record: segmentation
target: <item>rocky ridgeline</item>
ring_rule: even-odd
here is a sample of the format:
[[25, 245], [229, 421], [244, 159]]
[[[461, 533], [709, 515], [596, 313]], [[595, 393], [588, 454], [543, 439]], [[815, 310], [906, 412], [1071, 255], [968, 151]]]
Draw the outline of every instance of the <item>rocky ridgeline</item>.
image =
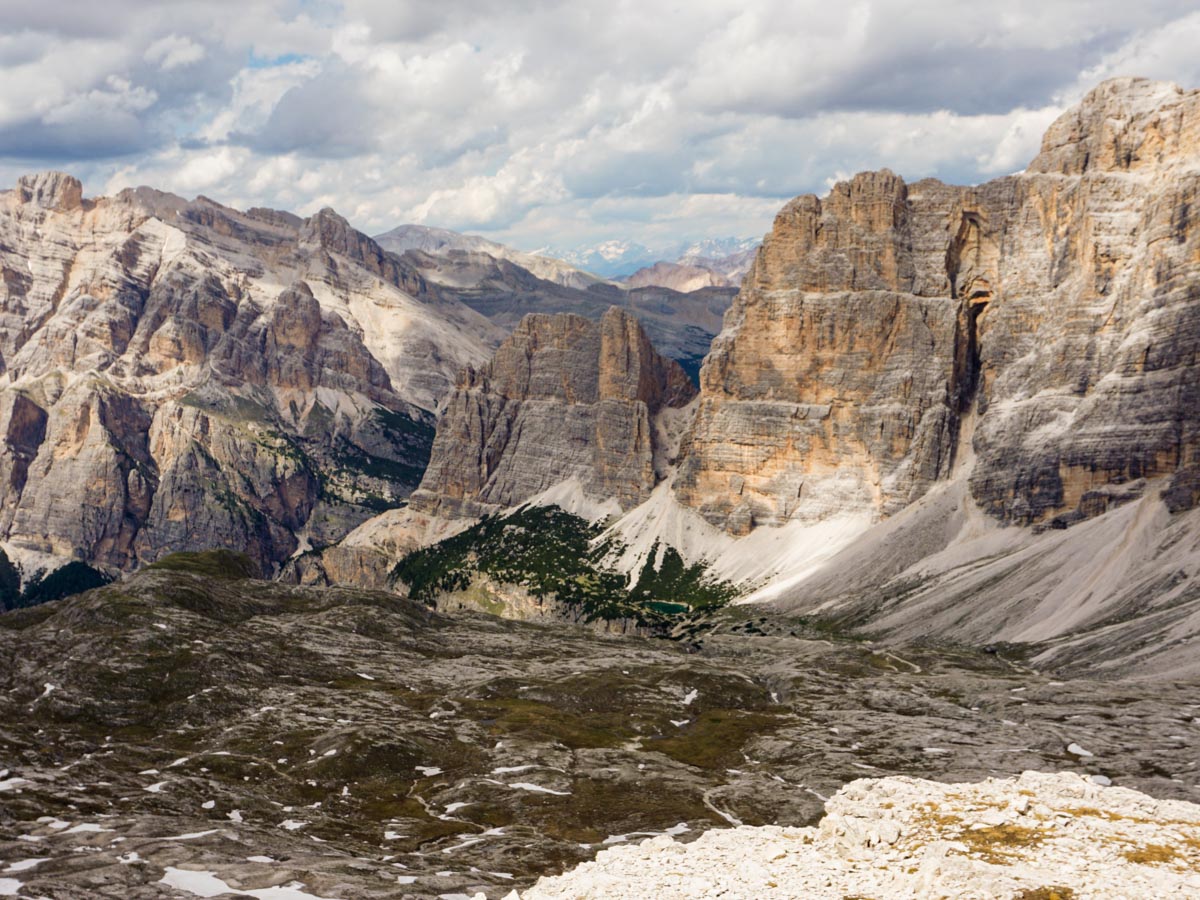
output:
[[[1200, 184], [1200, 92], [1127, 77], [1103, 83], [1051, 126], [1027, 171], [970, 188], [927, 179], [910, 184], [887, 170], [857, 174], [822, 198], [804, 195], [788, 203], [776, 218], [700, 371], [698, 396], [677, 414], [669, 403], [657, 433], [666, 453], [608, 440], [631, 429], [581, 428], [540, 398], [533, 415], [521, 379], [469, 375], [444, 421], [417, 505], [440, 523], [531, 500], [565, 503], [589, 514], [623, 512], [610, 531], [623, 546], [620, 566], [634, 572], [659, 545], [673, 545], [689, 564], [704, 561], [721, 577], [778, 602], [777, 611], [819, 616], [836, 625], [909, 640], [929, 633], [971, 643], [1056, 641], [1037, 664], [1119, 674], [1135, 671], [1183, 677], [1195, 672], [1200, 563], [1200, 235], [1194, 211]], [[534, 346], [554, 347], [572, 327], [567, 319], [531, 318], [496, 370], [523, 372]], [[601, 362], [595, 352], [551, 369], [555, 397], [591, 396]], [[406, 525], [356, 533], [354, 562], [429, 540]]]
[[[557, 260], [521, 253], [479, 238], [418, 226], [403, 226], [378, 237], [381, 246], [398, 253], [429, 282], [434, 283], [509, 333], [532, 311], [545, 314], [572, 313], [598, 322], [609, 308], [617, 305], [637, 317], [660, 353], [680, 361], [694, 376], [722, 324], [722, 317], [736, 293], [734, 282], [713, 270], [666, 264], [668, 277], [633, 277], [623, 285], [601, 279]], [[670, 273], [686, 269], [693, 273], [671, 278]]]
[[838, 900], [848, 897], [990, 900], [1107, 900], [1159, 897], [1200, 897], [1200, 805], [1179, 801], [1158, 801], [1131, 789], [1104, 787], [1078, 775], [1027, 772], [1019, 777], [964, 784], [946, 784], [904, 777], [857, 780], [843, 787], [826, 805], [826, 817], [815, 828], [747, 827], [709, 831], [687, 845], [668, 835], [600, 851], [596, 858], [562, 875], [544, 877], [531, 889], [508, 895], [509, 900], [660, 898], [665, 899], [780, 896]]
[[484, 358], [498, 335], [486, 320], [436, 289], [329, 209], [307, 219], [265, 209], [240, 213], [201, 198], [191, 202], [146, 188], [85, 200], [79, 181], [59, 172], [26, 177], [0, 197], [0, 538], [25, 572], [72, 557], [109, 570], [134, 568], [172, 550], [225, 545], [247, 550], [267, 572], [307, 542], [328, 544], [373, 513], [398, 504], [419, 480], [429, 450], [433, 409], [461, 366]]

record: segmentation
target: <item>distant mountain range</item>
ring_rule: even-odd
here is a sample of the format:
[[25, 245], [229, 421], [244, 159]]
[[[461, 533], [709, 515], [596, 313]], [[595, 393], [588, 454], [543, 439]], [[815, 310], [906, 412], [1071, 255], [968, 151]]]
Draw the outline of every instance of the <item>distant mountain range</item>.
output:
[[398, 254], [413, 250], [435, 256], [445, 256], [455, 251], [486, 254], [495, 259], [502, 259], [522, 267], [540, 279], [573, 288], [585, 289], [594, 284], [603, 283], [605, 279], [563, 260], [552, 256], [523, 252], [478, 236], [463, 234], [445, 229], [409, 224], [400, 226], [376, 236], [375, 240], [384, 248]]
[[559, 259], [576, 267], [608, 278], [621, 279], [661, 262], [695, 265], [700, 261], [713, 261], [755, 250], [761, 240], [757, 238], [726, 237], [679, 243], [650, 248], [637, 242], [622, 240], [610, 240], [594, 245], [586, 245], [573, 248], [547, 247], [534, 251], [538, 255]]
[[[561, 260], [521, 251], [476, 236], [417, 225], [404, 225], [375, 237], [379, 245], [422, 274], [423, 278], [509, 332], [529, 313], [574, 313], [596, 321], [612, 306], [624, 307], [641, 321], [655, 346], [669, 357], [678, 360], [694, 379], [740, 281], [741, 273], [729, 276], [718, 269], [734, 273], [740, 263], [732, 259], [704, 260], [711, 270], [662, 261], [623, 282], [607, 279]], [[721, 249], [715, 242], [682, 246], [683, 250]], [[739, 251], [747, 260], [753, 258], [754, 250]]]
[[381, 247], [399, 254], [412, 250], [443, 257], [452, 252], [481, 253], [516, 264], [543, 280], [578, 289], [585, 289], [599, 283], [623, 283], [631, 287], [667, 287], [684, 293], [707, 287], [738, 287], [759, 246], [759, 239], [725, 237], [678, 243], [652, 249], [636, 242], [615, 240], [569, 249], [546, 247], [530, 252], [518, 250], [482, 237], [429, 226], [406, 224], [374, 237]]

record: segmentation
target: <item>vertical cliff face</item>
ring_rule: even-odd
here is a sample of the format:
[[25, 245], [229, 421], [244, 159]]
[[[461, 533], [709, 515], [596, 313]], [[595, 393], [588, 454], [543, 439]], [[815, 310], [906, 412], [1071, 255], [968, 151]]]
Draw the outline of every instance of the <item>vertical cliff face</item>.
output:
[[835, 187], [828, 198], [798, 197], [779, 214], [704, 366], [696, 425], [675, 490], [679, 500], [735, 535], [759, 524], [821, 519], [835, 510], [865, 509], [882, 518], [904, 507], [949, 473], [965, 416], [975, 418], [971, 490], [978, 504], [1000, 520], [1017, 523], [1065, 522], [1095, 514], [1139, 491], [1146, 477], [1173, 475], [1172, 503], [1195, 503], [1200, 413], [1200, 231], [1194, 226], [1200, 144], [1200, 92], [1125, 78], [1102, 85], [1053, 125], [1029, 171], [968, 189], [928, 180], [908, 186], [891, 172], [867, 173]]
[[646, 500], [656, 481], [655, 456], [665, 450], [654, 421], [661, 409], [684, 407], [696, 391], [678, 364], [657, 354], [635, 317], [614, 307], [597, 323], [572, 314], [526, 316], [485, 367], [464, 372], [439, 421], [429, 467], [410, 504], [416, 511], [447, 516], [473, 516], [522, 502], [568, 480], [576, 479], [584, 494], [597, 503], [612, 499], [624, 510]]
[[971, 479], [972, 493], [985, 509], [1004, 520], [1029, 523], [1062, 516], [1067, 520], [1100, 512], [1143, 478], [1168, 475], [1186, 483], [1197, 466], [1197, 429], [1200, 425], [1200, 233], [1192, 217], [1200, 175], [1194, 166], [1200, 150], [1200, 93], [1148, 81], [1120, 80], [1100, 86], [1049, 129], [1040, 154], [1006, 191], [987, 185], [980, 198], [994, 209], [985, 237], [1001, 247], [994, 295], [980, 319], [979, 338], [983, 411], [976, 434], [977, 463]]
[[835, 513], [870, 509], [886, 515], [908, 504], [949, 471], [955, 447], [959, 346], [963, 338], [958, 305], [949, 298], [945, 243], [928, 239], [929, 228], [944, 230], [950, 214], [937, 209], [955, 194], [951, 188], [913, 197], [900, 177], [886, 171], [864, 174], [837, 186], [825, 201], [805, 196], [789, 203], [778, 216], [702, 370], [700, 404], [695, 427], [675, 489], [680, 500], [730, 532], [741, 535], [757, 525], [777, 525], [789, 520], [817, 521]]

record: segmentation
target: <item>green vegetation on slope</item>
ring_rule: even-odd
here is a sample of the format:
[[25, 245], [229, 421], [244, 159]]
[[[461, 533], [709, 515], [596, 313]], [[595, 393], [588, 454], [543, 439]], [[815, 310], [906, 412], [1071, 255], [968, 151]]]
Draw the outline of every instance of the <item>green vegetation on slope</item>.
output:
[[613, 545], [596, 543], [602, 529], [557, 507], [525, 507], [509, 515], [487, 517], [464, 532], [404, 557], [392, 571], [391, 579], [408, 585], [410, 597], [430, 603], [441, 594], [467, 589], [479, 574], [486, 574], [495, 581], [523, 587], [536, 597], [552, 599], [579, 610], [586, 621], [629, 619], [650, 627], [665, 626], [694, 611], [721, 607], [737, 594], [733, 585], [711, 578], [703, 564], [686, 565], [675, 549], [656, 546], [630, 589], [625, 575], [604, 564]]
[[195, 552], [178, 552], [170, 554], [145, 568], [150, 571], [178, 571], [225, 580], [236, 580], [259, 577], [259, 573], [253, 561], [244, 553], [223, 549]]

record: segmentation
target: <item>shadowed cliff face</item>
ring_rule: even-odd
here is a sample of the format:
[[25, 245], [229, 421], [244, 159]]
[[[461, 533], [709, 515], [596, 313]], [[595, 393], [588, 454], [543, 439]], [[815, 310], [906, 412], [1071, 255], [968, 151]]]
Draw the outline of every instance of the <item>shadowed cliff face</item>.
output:
[[19, 564], [44, 565], [43, 553], [126, 570], [174, 550], [227, 546], [247, 550], [268, 573], [303, 543], [329, 544], [374, 512], [398, 505], [421, 478], [432, 436], [432, 411], [460, 366], [483, 359], [498, 334], [483, 318], [427, 285], [419, 275], [327, 209], [308, 220], [266, 209], [240, 213], [201, 198], [193, 202], [140, 187], [110, 198], [84, 199], [77, 179], [49, 172], [21, 179], [16, 190], [0, 193], [0, 537]]
[[890, 172], [865, 173], [835, 187], [826, 199], [799, 197], [781, 210], [703, 368], [697, 422], [675, 491], [680, 501], [733, 533], [793, 519], [818, 520], [851, 507], [886, 516], [901, 510], [949, 472], [964, 415], [976, 412], [971, 493], [984, 510], [1004, 522], [1059, 524], [1103, 512], [1119, 496], [1136, 496], [1140, 479], [1174, 474], [1173, 501], [1180, 508], [1195, 502], [1195, 470], [1200, 461], [1200, 294], [1200, 237], [1191, 214], [1200, 180], [1193, 164], [1200, 150], [1200, 93], [1142, 80], [1106, 82], [1052, 126], [1028, 171], [969, 189], [927, 180], [909, 186]]
[[429, 468], [411, 503], [414, 509], [446, 516], [474, 515], [519, 503], [569, 479], [577, 478], [584, 493], [598, 502], [613, 498], [625, 510], [645, 500], [656, 483], [655, 456], [665, 450], [653, 424], [661, 409], [684, 407], [696, 391], [678, 364], [657, 354], [635, 317], [614, 307], [598, 323], [570, 314], [527, 316], [484, 368], [465, 372], [441, 417]]

